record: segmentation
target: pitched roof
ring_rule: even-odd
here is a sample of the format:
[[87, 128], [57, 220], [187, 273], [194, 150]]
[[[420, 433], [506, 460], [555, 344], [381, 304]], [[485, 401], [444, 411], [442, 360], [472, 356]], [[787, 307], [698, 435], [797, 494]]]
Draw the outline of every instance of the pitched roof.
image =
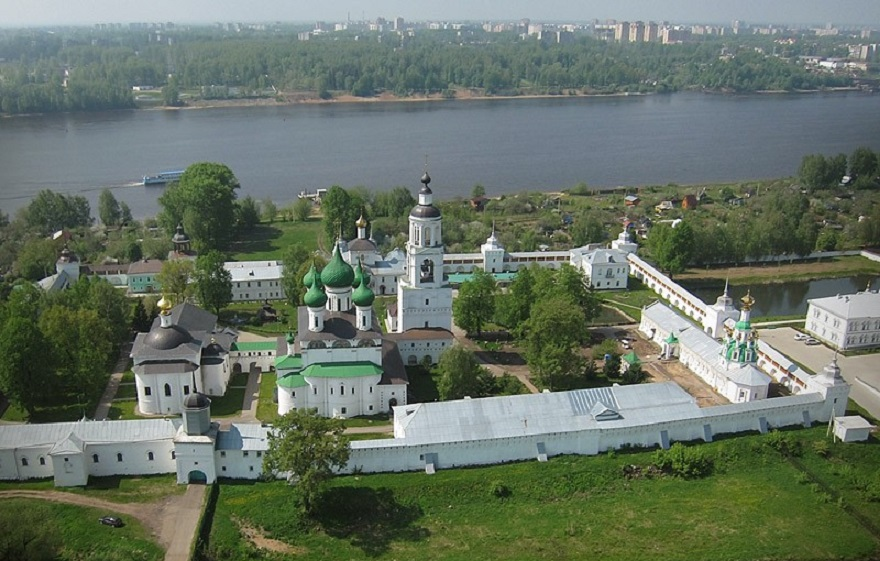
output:
[[847, 320], [865, 318], [876, 318], [880, 317], [880, 292], [874, 291], [867, 291], [849, 295], [838, 295], [829, 297], [809, 299], [808, 302], [813, 305], [829, 312], [836, 316]]

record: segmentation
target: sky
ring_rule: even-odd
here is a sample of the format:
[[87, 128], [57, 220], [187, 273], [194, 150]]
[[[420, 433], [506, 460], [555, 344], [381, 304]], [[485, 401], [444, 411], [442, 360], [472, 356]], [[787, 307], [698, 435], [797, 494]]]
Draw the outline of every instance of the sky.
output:
[[477, 20], [510, 21], [528, 18], [537, 22], [583, 22], [600, 19], [669, 21], [679, 23], [729, 23], [736, 19], [750, 23], [772, 23], [793, 25], [834, 23], [843, 25], [880, 26], [880, 0], [468, 0], [215, 0], [0, 0], [0, 27], [141, 22], [207, 23], [220, 22], [290, 22], [337, 21], [401, 17], [410, 21], [438, 20], [445, 21]]

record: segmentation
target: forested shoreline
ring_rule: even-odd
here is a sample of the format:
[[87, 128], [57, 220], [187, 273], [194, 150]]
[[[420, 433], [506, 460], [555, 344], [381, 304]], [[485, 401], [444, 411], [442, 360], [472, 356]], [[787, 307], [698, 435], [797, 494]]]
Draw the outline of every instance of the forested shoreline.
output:
[[845, 47], [817, 38], [786, 43], [754, 37], [715, 37], [677, 45], [608, 42], [581, 35], [572, 43], [552, 44], [510, 33], [423, 31], [413, 35], [383, 34], [339, 34], [298, 42], [295, 29], [229, 35], [210, 28], [162, 33], [128, 30], [102, 31], [82, 28], [51, 33], [40, 30], [6, 31], [0, 35], [0, 114], [14, 114], [135, 108], [137, 92], [151, 92], [156, 103], [176, 107], [194, 99], [291, 98], [333, 99], [343, 96], [370, 98], [386, 92], [400, 98], [433, 96], [453, 98], [463, 90], [487, 96], [558, 95], [671, 92], [688, 89], [732, 93], [812, 90], [852, 86], [850, 75], [810, 72], [798, 63], [798, 56], [832, 56], [845, 54]]

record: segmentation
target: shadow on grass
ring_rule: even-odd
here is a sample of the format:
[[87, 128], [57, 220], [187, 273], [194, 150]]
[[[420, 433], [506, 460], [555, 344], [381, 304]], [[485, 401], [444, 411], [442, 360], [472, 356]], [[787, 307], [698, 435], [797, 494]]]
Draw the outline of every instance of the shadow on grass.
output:
[[327, 535], [339, 539], [345, 539], [371, 557], [376, 557], [386, 553], [389, 549], [392, 542], [408, 541], [415, 542], [424, 540], [430, 535], [428, 529], [414, 524], [423, 514], [419, 505], [407, 505], [399, 503], [390, 489], [384, 488], [340, 487], [329, 489], [322, 494], [313, 517]]
[[245, 253], [270, 252], [277, 249], [273, 242], [279, 238], [283, 233], [281, 230], [273, 226], [265, 225], [256, 225], [252, 231], [247, 234], [248, 239], [232, 242], [230, 249], [230, 253]]

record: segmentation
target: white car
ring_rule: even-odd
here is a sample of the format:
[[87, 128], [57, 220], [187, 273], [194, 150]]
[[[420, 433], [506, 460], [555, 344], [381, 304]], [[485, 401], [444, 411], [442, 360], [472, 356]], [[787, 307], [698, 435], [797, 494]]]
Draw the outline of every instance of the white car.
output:
[[796, 332], [794, 336], [794, 340], [799, 341], [803, 341], [808, 339], [810, 337], [805, 334], [800, 332]]
[[822, 343], [818, 340], [814, 338], [807, 338], [804, 342], [805, 342], [805, 344], [810, 346], [817, 345], [821, 344]]

